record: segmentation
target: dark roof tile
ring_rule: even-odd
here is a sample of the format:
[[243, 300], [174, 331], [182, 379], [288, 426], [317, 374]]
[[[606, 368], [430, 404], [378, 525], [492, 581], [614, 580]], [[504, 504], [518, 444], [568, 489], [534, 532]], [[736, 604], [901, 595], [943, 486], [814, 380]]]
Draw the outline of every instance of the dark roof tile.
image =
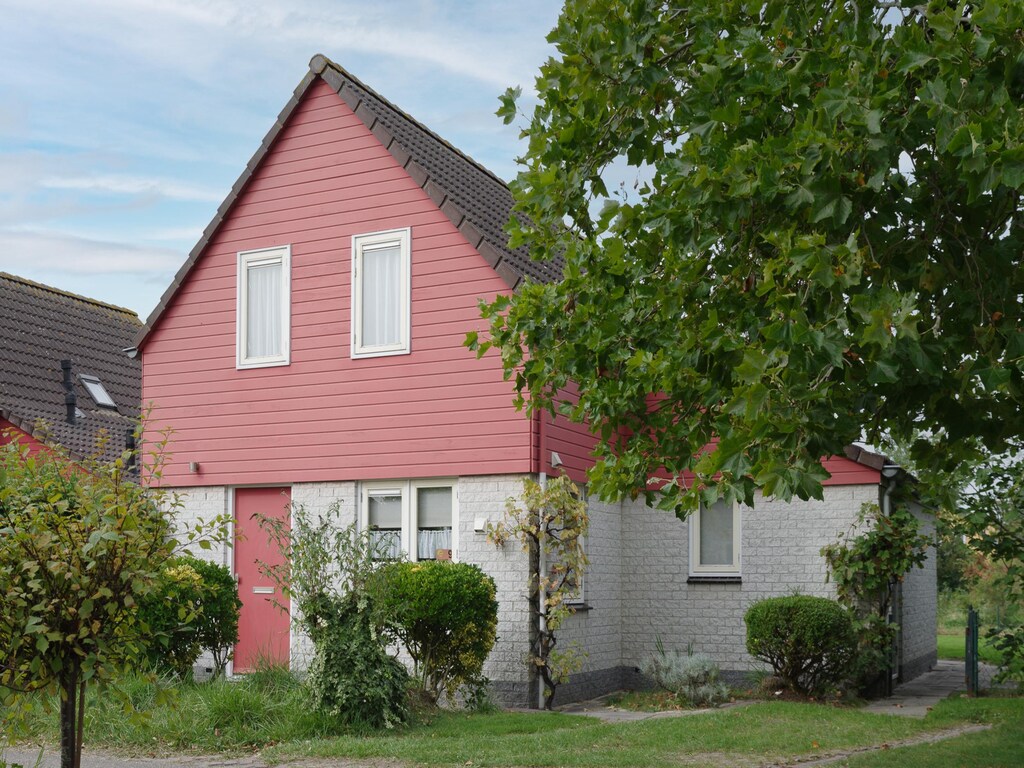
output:
[[[110, 436], [102, 458], [111, 459], [123, 451], [125, 430], [133, 427], [139, 415], [141, 396], [141, 361], [129, 358], [126, 351], [141, 326], [138, 316], [130, 310], [72, 294], [5, 273], [0, 273], [0, 415], [24, 431], [37, 436], [47, 435], [78, 457], [93, 455], [101, 429]], [[81, 416], [73, 426], [65, 421], [66, 408], [61, 365], [62, 359], [71, 359], [73, 386]], [[82, 374], [97, 376], [118, 407], [118, 412], [98, 407], [78, 378]]]

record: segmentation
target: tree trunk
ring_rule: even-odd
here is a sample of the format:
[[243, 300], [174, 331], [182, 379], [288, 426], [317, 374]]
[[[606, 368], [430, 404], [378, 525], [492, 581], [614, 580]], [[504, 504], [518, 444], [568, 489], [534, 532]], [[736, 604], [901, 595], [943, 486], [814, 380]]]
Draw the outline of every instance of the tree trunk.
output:
[[77, 715], [79, 694], [79, 666], [77, 661], [62, 673], [60, 681], [61, 694], [60, 721], [61, 768], [78, 768], [79, 749], [78, 732], [78, 719]]

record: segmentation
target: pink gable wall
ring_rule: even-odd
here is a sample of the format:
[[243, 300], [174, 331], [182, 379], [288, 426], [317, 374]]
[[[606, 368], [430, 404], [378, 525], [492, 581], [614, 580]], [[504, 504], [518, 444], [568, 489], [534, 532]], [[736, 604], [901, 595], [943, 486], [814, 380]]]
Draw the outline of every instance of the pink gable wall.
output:
[[6, 445], [16, 439], [23, 445], [28, 445], [30, 455], [45, 449], [43, 443], [14, 425], [10, 422], [4, 419], [0, 418], [0, 446]]
[[[287, 484], [293, 482], [527, 472], [532, 470], [531, 423], [512, 406], [512, 393], [493, 354], [480, 361], [461, 344], [467, 331], [485, 327], [477, 309], [478, 298], [490, 298], [508, 288], [334, 92], [319, 81], [309, 91], [143, 347], [143, 402], [154, 404], [150, 429], [173, 428], [165, 485]], [[359, 360], [350, 359], [351, 236], [404, 227], [412, 229], [412, 354]], [[291, 245], [291, 364], [283, 367], [235, 370], [236, 252], [284, 245]], [[199, 473], [188, 473], [188, 462], [199, 462]]]

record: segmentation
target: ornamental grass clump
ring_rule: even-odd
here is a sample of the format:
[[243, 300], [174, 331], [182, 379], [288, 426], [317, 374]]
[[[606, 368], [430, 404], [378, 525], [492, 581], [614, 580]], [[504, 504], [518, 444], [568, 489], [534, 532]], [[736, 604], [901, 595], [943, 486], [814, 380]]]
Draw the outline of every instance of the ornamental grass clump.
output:
[[660, 687], [674, 694], [689, 705], [697, 707], [715, 707], [729, 700], [729, 689], [720, 679], [719, 667], [705, 654], [688, 652], [684, 654], [676, 650], [668, 652], [659, 638], [656, 653], [641, 665], [641, 671]]
[[751, 605], [745, 616], [747, 631], [746, 649], [754, 657], [769, 664], [784, 684], [800, 694], [813, 694], [842, 683], [857, 658], [858, 642], [850, 612], [834, 601], [826, 598], [802, 595], [765, 599]]

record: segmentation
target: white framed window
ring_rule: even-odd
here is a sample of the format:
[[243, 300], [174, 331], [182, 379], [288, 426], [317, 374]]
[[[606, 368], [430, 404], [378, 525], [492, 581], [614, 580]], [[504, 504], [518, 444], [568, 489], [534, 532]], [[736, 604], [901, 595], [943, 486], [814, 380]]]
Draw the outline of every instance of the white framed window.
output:
[[721, 499], [709, 506], [702, 503], [699, 510], [690, 515], [690, 546], [689, 571], [691, 576], [739, 576], [741, 572], [741, 512], [738, 504]]
[[290, 246], [276, 247], [238, 253], [237, 273], [236, 328], [236, 367], [240, 369], [288, 365], [290, 361]]
[[410, 352], [411, 322], [411, 230], [407, 228], [352, 236], [352, 324], [351, 353], [353, 358], [361, 358], [405, 354]]
[[457, 493], [455, 481], [449, 480], [387, 481], [363, 483], [361, 491], [360, 523], [391, 557], [407, 556], [411, 560], [456, 559], [458, 544], [458, 526]]

